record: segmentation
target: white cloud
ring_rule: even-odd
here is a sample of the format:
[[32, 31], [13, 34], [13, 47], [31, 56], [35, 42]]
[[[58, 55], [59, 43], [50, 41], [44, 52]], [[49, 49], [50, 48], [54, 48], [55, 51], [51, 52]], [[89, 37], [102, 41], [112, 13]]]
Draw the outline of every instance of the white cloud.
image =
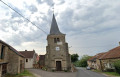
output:
[[[48, 33], [49, 33], [50, 26], [52, 17], [52, 6], [54, 2], [54, 10], [57, 21], [61, 32], [67, 34], [66, 36], [66, 40], [68, 41], [69, 46], [73, 46], [70, 49], [70, 53], [77, 53], [81, 56], [85, 54], [92, 55], [96, 54], [97, 53], [106, 51], [118, 45], [119, 39], [120, 39], [118, 36], [120, 32], [120, 21], [119, 23], [120, 18], [119, 13], [120, 13], [119, 9], [120, 5], [120, 0], [115, 0], [117, 1], [111, 0], [30, 0], [32, 1], [21, 0], [17, 1], [13, 0], [9, 0], [11, 1], [4, 0], [4, 1], [24, 16], [29, 19], [33, 22], [39, 27]], [[31, 50], [35, 49], [39, 54], [44, 54], [46, 49], [47, 42], [46, 37], [48, 36], [38, 29], [26, 20], [21, 17], [13, 11], [8, 8], [8, 7], [1, 3], [0, 4], [0, 39], [4, 40], [5, 41], [14, 47], [19, 50], [23, 50], [28, 49], [26, 50]]]

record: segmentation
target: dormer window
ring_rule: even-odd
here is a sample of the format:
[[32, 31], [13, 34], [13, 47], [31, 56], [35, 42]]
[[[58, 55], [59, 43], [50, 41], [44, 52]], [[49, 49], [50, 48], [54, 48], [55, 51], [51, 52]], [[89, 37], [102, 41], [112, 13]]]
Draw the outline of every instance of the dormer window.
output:
[[4, 54], [5, 46], [3, 44], [1, 48], [0, 59], [3, 59], [4, 58]]

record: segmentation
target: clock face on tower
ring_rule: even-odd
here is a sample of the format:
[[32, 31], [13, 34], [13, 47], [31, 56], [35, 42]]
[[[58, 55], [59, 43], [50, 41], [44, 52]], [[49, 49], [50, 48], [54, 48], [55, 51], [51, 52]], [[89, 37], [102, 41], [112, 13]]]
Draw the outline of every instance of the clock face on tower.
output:
[[55, 50], [58, 51], [60, 50], [60, 47], [55, 47]]

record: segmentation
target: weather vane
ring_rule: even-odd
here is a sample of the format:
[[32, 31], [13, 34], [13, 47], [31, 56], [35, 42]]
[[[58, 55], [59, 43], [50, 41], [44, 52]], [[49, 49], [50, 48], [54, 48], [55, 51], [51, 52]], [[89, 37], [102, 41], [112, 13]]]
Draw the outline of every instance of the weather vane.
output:
[[53, 13], [54, 15], [54, 2], [52, 6]]

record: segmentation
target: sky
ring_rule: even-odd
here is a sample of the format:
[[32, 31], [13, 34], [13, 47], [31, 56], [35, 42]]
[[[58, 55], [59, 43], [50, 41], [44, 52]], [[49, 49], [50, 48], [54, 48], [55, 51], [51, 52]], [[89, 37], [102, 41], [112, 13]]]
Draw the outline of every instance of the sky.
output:
[[[19, 51], [30, 50], [30, 51], [34, 49], [39, 55], [42, 55], [46, 53], [47, 39], [46, 41], [47, 35], [48, 35], [50, 30], [53, 13], [53, 3], [54, 5], [54, 12], [59, 28], [62, 33], [66, 34], [66, 42], [68, 43], [69, 47], [69, 51], [71, 54], [78, 53], [80, 57], [84, 55], [88, 55], [92, 56], [98, 53], [105, 52], [106, 52], [111, 49], [116, 47], [119, 46], [120, 36], [120, 0], [16, 0], [2, 0], [18, 12], [35, 24], [35, 25], [39, 27], [40, 29], [36, 27], [26, 20], [9, 8], [4, 4], [0, 1], [0, 39], [12, 46]], [[45, 33], [39, 29], [45, 30], [43, 31], [47, 32]]]

